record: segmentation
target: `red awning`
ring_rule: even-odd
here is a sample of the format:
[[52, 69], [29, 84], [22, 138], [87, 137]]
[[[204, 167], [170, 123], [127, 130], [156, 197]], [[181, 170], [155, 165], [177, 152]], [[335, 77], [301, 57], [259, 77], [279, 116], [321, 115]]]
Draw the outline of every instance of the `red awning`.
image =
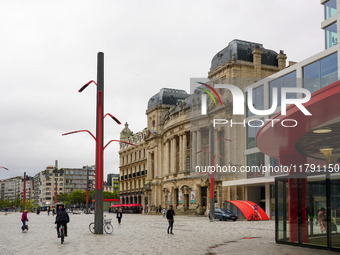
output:
[[115, 204], [113, 205], [109, 206], [111, 207], [140, 207], [143, 205], [139, 204]]
[[[250, 201], [241, 200], [238, 200], [234, 201], [226, 201], [229, 202], [236, 206], [243, 214], [247, 220], [269, 220], [269, 218], [262, 208], [256, 204]], [[257, 206], [257, 211], [255, 211], [255, 206]], [[254, 217], [256, 215], [259, 217]]]

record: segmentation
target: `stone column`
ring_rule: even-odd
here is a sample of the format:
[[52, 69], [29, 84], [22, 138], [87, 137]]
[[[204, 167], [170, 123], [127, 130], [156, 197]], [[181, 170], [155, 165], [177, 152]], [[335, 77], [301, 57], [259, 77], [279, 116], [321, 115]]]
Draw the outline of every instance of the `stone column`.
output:
[[[199, 129], [197, 132], [197, 146], [195, 154], [196, 153], [198, 152], [201, 151], [201, 132]], [[196, 162], [197, 166], [202, 166], [202, 160], [201, 162], [202, 154], [196, 154], [196, 160], [197, 160]]]
[[147, 172], [148, 170], [147, 175], [147, 181], [151, 181], [152, 179], [152, 161], [151, 154], [149, 151], [147, 154]]
[[182, 158], [183, 150], [183, 135], [180, 135], [179, 138], [179, 151], [178, 155], [179, 165], [179, 172], [184, 171], [183, 166], [183, 156]]
[[190, 134], [192, 134], [192, 140], [191, 155], [192, 159], [191, 157], [191, 171], [194, 171], [194, 168], [197, 164], [197, 157], [196, 153], [197, 143], [197, 133], [198, 132], [194, 131]]
[[158, 155], [157, 157], [158, 153], [157, 154], [158, 147], [156, 147], [154, 151], [154, 178], [156, 178], [160, 177], [159, 168]]
[[171, 204], [173, 205], [174, 209], [177, 209], [176, 204], [175, 198], [176, 199], [175, 193], [174, 189], [175, 190], [173, 186], [171, 189]]
[[174, 172], [174, 140], [172, 137], [170, 140], [171, 145], [170, 152], [170, 173], [173, 174]]
[[[183, 134], [182, 149], [182, 159], [183, 171], [187, 172], [187, 165], [186, 167], [187, 163], [187, 138], [186, 133]], [[189, 169], [190, 171], [190, 168]]]
[[167, 159], [166, 157], [167, 163], [167, 169], [169, 176], [171, 172], [171, 165], [170, 163], [171, 159], [170, 154], [171, 156], [170, 151], [170, 141], [172, 141], [168, 139], [167, 142]]
[[174, 163], [173, 168], [174, 172], [172, 173], [177, 173], [177, 169], [178, 171], [177, 166], [177, 146], [176, 137], [174, 137], [173, 140], [173, 161]]

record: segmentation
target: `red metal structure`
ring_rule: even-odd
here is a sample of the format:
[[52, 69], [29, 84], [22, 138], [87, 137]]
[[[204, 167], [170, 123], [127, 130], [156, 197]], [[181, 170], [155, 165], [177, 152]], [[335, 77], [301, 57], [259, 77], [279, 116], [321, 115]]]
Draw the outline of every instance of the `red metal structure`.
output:
[[[225, 201], [231, 203], [237, 207], [243, 214], [246, 220], [269, 220], [269, 218], [265, 212], [261, 207], [254, 203], [250, 201], [240, 200], [234, 200], [230, 201]], [[257, 210], [255, 210], [255, 208], [257, 205]]]

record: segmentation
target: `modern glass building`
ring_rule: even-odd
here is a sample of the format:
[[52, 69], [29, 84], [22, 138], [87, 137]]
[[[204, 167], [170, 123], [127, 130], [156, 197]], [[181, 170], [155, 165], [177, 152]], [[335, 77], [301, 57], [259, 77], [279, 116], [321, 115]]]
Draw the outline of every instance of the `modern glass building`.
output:
[[[267, 214], [276, 220], [276, 242], [283, 243], [340, 250], [340, 235], [336, 231], [340, 224], [340, 161], [340, 112], [339, 51], [337, 21], [340, 17], [340, 8], [335, 0], [324, 0], [320, 2], [324, 6], [325, 20], [320, 24], [325, 33], [325, 50], [301, 62], [292, 64], [287, 68], [253, 84], [245, 88], [244, 92], [248, 94], [248, 88], [252, 89], [251, 97], [254, 108], [259, 110], [270, 109], [277, 100], [277, 107], [273, 113], [261, 116], [253, 116], [250, 111], [246, 109], [246, 121], [248, 125], [245, 140], [246, 144], [245, 157], [248, 166], [271, 166], [268, 171], [260, 171], [248, 172], [246, 180], [242, 182], [253, 190], [258, 189], [260, 200]], [[310, 112], [311, 116], [306, 115], [294, 104], [287, 106], [286, 114], [282, 116], [281, 88], [304, 88], [311, 92], [311, 99], [302, 105]], [[306, 96], [301, 93], [287, 93], [286, 99], [302, 98]]]

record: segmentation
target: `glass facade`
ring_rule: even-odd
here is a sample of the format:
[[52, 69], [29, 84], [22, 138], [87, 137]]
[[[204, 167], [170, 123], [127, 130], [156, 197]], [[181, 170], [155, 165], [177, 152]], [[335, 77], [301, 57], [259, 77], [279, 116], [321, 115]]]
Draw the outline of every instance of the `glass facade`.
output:
[[273, 168], [273, 169], [270, 173], [271, 176], [278, 175], [286, 174], [287, 173], [281, 170], [283, 169], [278, 168], [274, 168], [278, 166], [279, 166], [279, 159], [273, 158], [271, 156], [270, 161], [270, 166], [274, 167]]
[[264, 172], [260, 171], [262, 165], [263, 167], [264, 163], [264, 154], [262, 153], [256, 153], [248, 155], [247, 156], [247, 166], [249, 167], [250, 171], [247, 171], [247, 178], [263, 177], [265, 176]]
[[[276, 87], [277, 89], [277, 102], [278, 102], [277, 106], [281, 106], [281, 88], [284, 87], [296, 87], [296, 71], [290, 73], [272, 81], [269, 84], [269, 94], [270, 102], [269, 109], [272, 105], [273, 97], [273, 88]], [[295, 99], [296, 97], [296, 93], [287, 93], [287, 98], [290, 99]]]
[[280, 243], [297, 243], [301, 245], [313, 247], [317, 246], [339, 251], [340, 247], [340, 236], [337, 232], [337, 227], [340, 226], [340, 173], [314, 173], [314, 174], [294, 176], [276, 177], [276, 194], [275, 198], [276, 202], [276, 215], [279, 215], [276, 219], [276, 241]]
[[325, 28], [325, 41], [326, 49], [330, 48], [331, 47], [336, 45], [337, 43], [337, 22], [336, 22]]
[[263, 119], [259, 120], [258, 120], [250, 122], [250, 125], [247, 125], [247, 149], [249, 149], [257, 147], [256, 142], [256, 135], [258, 131], [261, 127], [263, 125], [264, 121]]
[[320, 60], [303, 67], [303, 86], [307, 89], [312, 93], [333, 83], [338, 80], [338, 72], [337, 53], [332, 54]]
[[331, 0], [327, 1], [324, 5], [325, 9], [325, 20], [329, 18], [337, 13], [336, 4], [336, 0]]
[[[252, 92], [252, 102], [255, 109], [259, 110], [263, 110], [264, 108], [264, 86], [260, 86], [258, 87], [253, 89]], [[248, 106], [248, 102], [247, 105], [247, 117], [254, 116], [254, 114], [249, 111]], [[247, 96], [249, 96], [248, 94], [247, 92]], [[246, 99], [247, 101], [247, 98]]]

